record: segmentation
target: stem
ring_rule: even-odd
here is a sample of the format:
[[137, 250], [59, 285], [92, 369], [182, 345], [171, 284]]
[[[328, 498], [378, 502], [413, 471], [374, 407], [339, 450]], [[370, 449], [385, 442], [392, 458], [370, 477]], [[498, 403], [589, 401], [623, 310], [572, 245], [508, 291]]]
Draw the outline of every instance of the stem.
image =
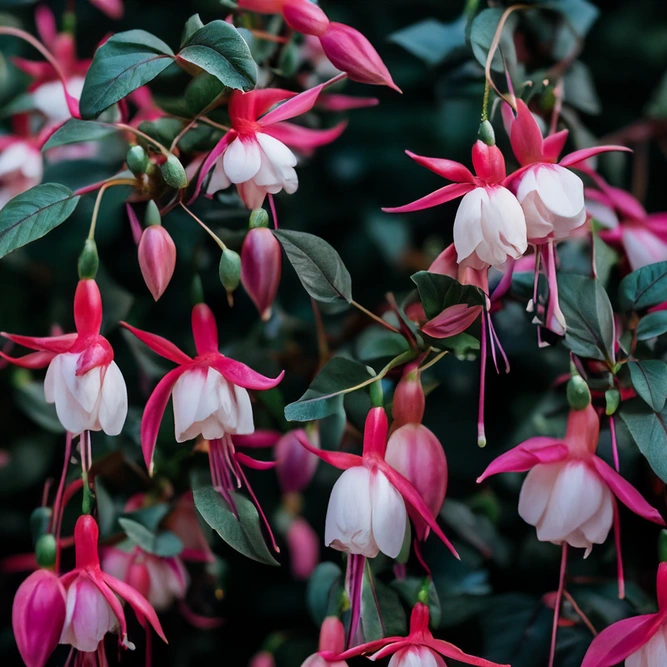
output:
[[110, 187], [118, 185], [129, 185], [136, 186], [136, 180], [126, 179], [113, 179], [103, 183], [98, 192], [93, 211], [88, 237], [89, 240], [94, 240], [95, 229], [102, 198], [105, 191]]
[[62, 502], [67, 473], [68, 468], [71, 456], [72, 434], [67, 431], [66, 438], [66, 443], [63, 467], [59, 485], [54, 502], [50, 531], [55, 536], [57, 547], [55, 568], [55, 572], [59, 573], [60, 555], [60, 532], [62, 521], [62, 515], [63, 511]]
[[[441, 352], [435, 357], [430, 361], [419, 368], [419, 372], [423, 372], [434, 365], [444, 357], [449, 352], [446, 350]], [[431, 350], [436, 351], [435, 348], [431, 348]]]
[[567, 550], [568, 546], [567, 542], [562, 542], [562, 552], [559, 585], [556, 597], [554, 612], [554, 618], [552, 630], [551, 644], [549, 660], [549, 667], [553, 667], [554, 663], [556, 646], [556, 642], [561, 603], [563, 594], [567, 560]]
[[162, 144], [145, 133], [129, 125], [122, 123], [116, 123], [115, 127], [132, 133], [140, 137], [157, 147], [164, 156], [167, 157], [171, 154], [169, 150]]
[[563, 593], [564, 597], [569, 601], [572, 606], [574, 610], [594, 636], [598, 634], [590, 620], [581, 609], [568, 591], [564, 589]]
[[487, 354], [487, 334], [485, 318], [488, 316], [486, 312], [483, 312], [482, 316], [480, 350], [480, 383], [478, 409], [478, 436], [477, 443], [479, 447], [484, 447], [487, 443], [485, 432], [485, 419], [484, 415], [485, 397], [485, 385]]
[[288, 41], [285, 37], [277, 36], [267, 32], [259, 30], [252, 29], [250, 31], [253, 36], [263, 40], [277, 43], [284, 44]]
[[273, 220], [275, 230], [279, 229], [277, 213], [274, 196], [271, 194], [268, 195], [269, 200], [270, 208]]
[[176, 136], [172, 142], [170, 146], [170, 152], [172, 152], [176, 147], [178, 143], [189, 130], [196, 126], [198, 118], [196, 117], [183, 127], [183, 128]]
[[329, 348], [326, 336], [326, 332], [320, 311], [316, 301], [311, 296], [311, 304], [315, 321], [316, 327], [319, 358], [319, 368], [325, 365], [330, 355]]
[[609, 418], [611, 438], [612, 445], [613, 459], [616, 472], [620, 472], [620, 466], [618, 448], [617, 440], [616, 436], [615, 421], [612, 414]]
[[231, 131], [230, 127], [220, 124], [211, 120], [205, 116], [199, 116], [199, 120], [204, 123], [215, 128], [222, 130], [226, 132]]
[[358, 309], [383, 326], [392, 331], [399, 334], [401, 333], [400, 331], [373, 313], [355, 301], [353, 300], [349, 303]]
[[180, 201], [180, 206], [207, 232], [214, 240], [223, 252], [226, 248], [226, 246], [220, 238], [202, 221], [193, 213]]
[[490, 93], [490, 88], [489, 79], [485, 79], [485, 84], [482, 107], [481, 118], [481, 122], [484, 122], [488, 120], [488, 105]]

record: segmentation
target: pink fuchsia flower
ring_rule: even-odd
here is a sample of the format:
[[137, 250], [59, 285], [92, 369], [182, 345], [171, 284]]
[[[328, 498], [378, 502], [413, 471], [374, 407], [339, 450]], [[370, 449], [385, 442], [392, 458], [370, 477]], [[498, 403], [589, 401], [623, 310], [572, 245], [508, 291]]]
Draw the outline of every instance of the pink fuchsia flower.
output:
[[[139, 591], [148, 601], [156, 611], [164, 611], [171, 607], [175, 600], [181, 600], [185, 597], [189, 582], [187, 573], [180, 557], [162, 557], [148, 553], [137, 547], [128, 552], [119, 548], [111, 547], [103, 550], [102, 555], [102, 570], [119, 580], [124, 581]], [[146, 587], [134, 585], [137, 576], [134, 571], [137, 567], [146, 571]]]
[[9, 135], [0, 137], [0, 208], [4, 207], [6, 203], [18, 195], [41, 183], [44, 168], [42, 154], [38, 144], [35, 140], [22, 138], [18, 136]]
[[538, 540], [560, 544], [564, 542], [574, 547], [585, 548], [587, 557], [594, 545], [605, 541], [613, 523], [616, 523], [617, 550], [620, 564], [620, 550], [617, 499], [638, 515], [660, 525], [666, 525], [658, 511], [648, 504], [635, 488], [595, 454], [599, 436], [599, 417], [590, 403], [583, 411], [570, 411], [565, 438], [534, 437], [502, 455], [492, 462], [478, 480], [480, 482], [492, 475], [504, 472], [529, 472], [522, 487], [519, 502], [519, 513], [526, 522], [536, 527]]
[[155, 301], [159, 299], [167, 288], [175, 270], [176, 260], [176, 247], [172, 238], [165, 228], [161, 225], [149, 225], [143, 232], [138, 247], [138, 256], [140, 268], [145, 282]]
[[126, 418], [128, 406], [126, 385], [120, 370], [114, 361], [113, 350], [107, 339], [99, 334], [102, 321], [102, 302], [98, 286], [93, 279], [79, 280], [74, 299], [74, 317], [77, 333], [46, 337], [34, 337], [2, 333], [7, 339], [36, 351], [19, 358], [12, 358], [0, 351], [1, 357], [23, 368], [41, 368], [49, 365], [44, 382], [45, 399], [49, 403], [55, 403], [57, 415], [64, 428], [73, 434], [102, 430], [109, 435], [119, 435]]
[[[233, 91], [230, 97], [228, 109], [232, 128], [221, 140], [204, 161], [200, 170], [196, 190], [198, 192], [206, 175], [214, 169], [206, 191], [209, 195], [234, 183], [245, 206], [249, 209], [256, 209], [261, 207], [267, 194], [275, 194], [284, 189], [290, 195], [298, 189], [298, 179], [295, 169], [297, 159], [288, 146], [306, 152], [335, 140], [345, 128], [345, 122], [327, 130], [314, 130], [285, 121], [310, 111], [326, 83], [298, 94], [283, 89], [267, 89], [247, 92]], [[271, 110], [279, 102], [283, 103]]]
[[307, 35], [318, 35], [325, 31], [328, 26], [329, 21], [322, 9], [316, 4], [306, 0], [239, 0], [238, 6], [243, 9], [263, 14], [282, 14], [285, 20], [292, 29]]
[[644, 615], [625, 619], [609, 626], [594, 638], [583, 660], [582, 667], [612, 667], [625, 660], [626, 667], [661, 667], [667, 663], [667, 563], [661, 562], [658, 569], [656, 585], [659, 609], [657, 613]]
[[566, 167], [578, 167], [591, 157], [603, 152], [630, 150], [620, 146], [600, 146], [576, 151], [557, 161], [567, 139], [568, 130], [563, 130], [544, 138], [536, 121], [525, 103], [518, 99], [516, 117], [505, 114], [508, 119], [510, 138], [513, 151], [522, 168], [510, 176], [508, 180], [524, 211], [529, 242], [534, 244], [566, 238], [585, 222], [584, 188], [581, 179]]
[[364, 431], [363, 456], [315, 449], [306, 439], [300, 439], [301, 445], [331, 465], [344, 471], [333, 487], [328, 506], [325, 529], [325, 544], [338, 550], [367, 557], [375, 557], [381, 551], [391, 558], [398, 556], [404, 539], [406, 516], [406, 505], [422, 518], [457, 558], [459, 556], [453, 546], [445, 536], [419, 492], [406, 477], [392, 467], [385, 459], [387, 444], [388, 421], [384, 409], [380, 407], [369, 410]]
[[243, 242], [241, 253], [241, 283], [257, 308], [263, 321], [267, 321], [271, 318], [272, 304], [275, 299], [280, 282], [282, 265], [282, 255], [280, 243], [269, 229], [258, 227], [249, 230]]
[[337, 616], [328, 616], [324, 620], [320, 629], [319, 646], [319, 652], [310, 656], [302, 663], [301, 667], [347, 667], [347, 662], [340, 660], [327, 660], [320, 654], [325, 651], [327, 654], [336, 655], [343, 652], [345, 647], [345, 632], [343, 624]]
[[[308, 434], [302, 429], [290, 431], [280, 437], [275, 446], [276, 472], [281, 489], [283, 493], [290, 493], [301, 492], [308, 486], [314, 475], [318, 464], [318, 458], [302, 447], [300, 441], [309, 438]], [[309, 439], [313, 446], [319, 446], [313, 437]]]
[[502, 184], [506, 176], [504, 157], [496, 145], [490, 146], [478, 139], [472, 149], [472, 160], [477, 176], [473, 175], [464, 165], [450, 160], [422, 157], [406, 151], [409, 156], [421, 165], [454, 182], [412, 203], [396, 208], [384, 208], [384, 212], [397, 213], [417, 211], [433, 207], [463, 196], [454, 221], [454, 243], [457, 253], [457, 263], [478, 270], [503, 264], [509, 259], [515, 259], [523, 255], [527, 247], [526, 226], [523, 211], [515, 196]]
[[12, 610], [12, 626], [16, 642], [22, 658], [27, 667], [44, 667], [49, 657], [59, 643], [66, 616], [66, 592], [57, 575], [48, 570], [41, 569], [34, 572], [23, 581], [15, 595]]
[[67, 592], [66, 617], [60, 643], [69, 644], [76, 649], [83, 652], [95, 652], [107, 632], [119, 632], [121, 645], [127, 648], [135, 648], [128, 640], [126, 620], [121, 600], [126, 601], [131, 606], [140, 622], [145, 625], [147, 621], [163, 640], [167, 641], [155, 612], [150, 603], [131, 586], [101, 570], [98, 553], [98, 526], [91, 515], [82, 515], [77, 521], [75, 528], [76, 566], [74, 570], [62, 576], [61, 581]]
[[286, 537], [290, 556], [290, 567], [293, 578], [300, 581], [307, 581], [320, 560], [318, 534], [303, 517], [296, 517], [289, 526]]
[[410, 621], [410, 631], [407, 637], [393, 636], [365, 643], [338, 654], [331, 651], [321, 651], [322, 657], [330, 661], [346, 659], [366, 654], [372, 662], [390, 656], [389, 667], [444, 667], [445, 663], [441, 656], [479, 667], [511, 667], [507, 665], [502, 665], [465, 653], [454, 645], [448, 642], [434, 638], [429, 628], [429, 607], [419, 602], [413, 608]]

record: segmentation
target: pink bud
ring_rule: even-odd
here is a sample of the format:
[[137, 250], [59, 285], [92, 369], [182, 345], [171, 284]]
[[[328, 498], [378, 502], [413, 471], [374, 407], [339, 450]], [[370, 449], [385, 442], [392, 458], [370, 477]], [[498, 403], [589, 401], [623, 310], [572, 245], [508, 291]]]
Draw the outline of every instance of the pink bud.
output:
[[472, 153], [472, 160], [476, 175], [483, 181], [489, 184], [497, 184], [504, 180], [506, 176], [506, 169], [503, 155], [499, 148], [495, 145], [490, 146], [486, 144], [481, 140], [477, 140], [473, 146]]
[[289, 549], [291, 569], [292, 575], [295, 579], [304, 581], [308, 579], [319, 562], [319, 538], [314, 530], [305, 519], [297, 516], [291, 524], [287, 533], [287, 540]]
[[330, 23], [325, 13], [315, 4], [307, 0], [286, 0], [282, 9], [282, 14], [287, 24], [295, 30], [304, 34], [319, 36], [323, 34], [328, 28]]
[[166, 289], [173, 275], [176, 262], [176, 248], [172, 238], [162, 225], [151, 225], [144, 230], [138, 248], [139, 263], [144, 280], [155, 301], [159, 299]]
[[149, 571], [147, 566], [145, 563], [133, 561], [128, 566], [126, 574], [125, 581], [136, 590], [145, 598], [148, 599], [149, 597], [151, 586], [151, 580]]
[[422, 386], [419, 372], [415, 370], [410, 370], [403, 375], [394, 392], [392, 408], [393, 414], [393, 422], [392, 427], [395, 429], [405, 424], [411, 423], [416, 424], [421, 423], [423, 419], [425, 407], [425, 398]]
[[271, 307], [276, 295], [280, 281], [282, 264], [282, 260], [280, 244], [268, 228], [254, 228], [249, 231], [243, 243], [241, 255], [241, 281], [246, 291], [256, 306], [263, 321], [268, 321], [271, 315]]
[[248, 667], [275, 667], [276, 664], [273, 656], [270, 652], [266, 651], [261, 651], [253, 656], [249, 662]]
[[316, 470], [318, 459], [300, 444], [299, 437], [310, 441], [305, 431], [300, 429], [288, 432], [277, 442], [275, 447], [276, 471], [281, 488], [284, 493], [299, 492], [306, 488], [310, 482]]
[[320, 42], [325, 53], [333, 65], [340, 70], [346, 72], [351, 80], [372, 85], [386, 85], [401, 93], [399, 88], [395, 85], [387, 68], [370, 42], [359, 32], [349, 26], [340, 23], [332, 22], [324, 34], [320, 35]]
[[[392, 433], [387, 444], [385, 460], [396, 470], [408, 479], [417, 490], [434, 517], [440, 512], [446, 495], [448, 472], [447, 460], [442, 446], [434, 434], [422, 424], [413, 423], [402, 426]], [[423, 535], [426, 525], [422, 517], [412, 515], [418, 535]]]
[[66, 596], [64, 587], [56, 575], [49, 570], [36, 570], [20, 586], [15, 596], [12, 611], [12, 623], [15, 639], [21, 656], [27, 667], [43, 667], [59, 642], [66, 617]]
[[[336, 654], [342, 653], [345, 648], [345, 630], [341, 621], [336, 616], [328, 616], [323, 622], [320, 630], [319, 647], [319, 651], [329, 651]], [[308, 657], [301, 667], [347, 667], [347, 662], [343, 661], [330, 662], [326, 660], [318, 653]]]

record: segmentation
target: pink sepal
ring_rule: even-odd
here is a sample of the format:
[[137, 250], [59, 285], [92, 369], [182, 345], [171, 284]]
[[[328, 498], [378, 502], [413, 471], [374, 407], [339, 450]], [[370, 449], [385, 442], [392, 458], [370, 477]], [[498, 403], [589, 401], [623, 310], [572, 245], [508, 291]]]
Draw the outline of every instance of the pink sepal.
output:
[[232, 438], [234, 445], [247, 448], [261, 448], [272, 447], [279, 441], [282, 436], [280, 432], [264, 429], [257, 429], [254, 433], [246, 435], [234, 435]]
[[664, 526], [667, 525], [659, 512], [648, 503], [635, 488], [605, 462], [597, 456], [592, 456], [592, 463], [598, 473], [609, 487], [617, 498], [632, 511], [639, 516], [657, 524]]
[[233, 130], [226, 133], [211, 151], [203, 162], [199, 170], [192, 196], [189, 201], [189, 204], [196, 199], [200, 192], [204, 181], [207, 175], [214, 166], [219, 157], [223, 154], [229, 144], [239, 135]]
[[501, 664], [493, 662], [474, 656], [467, 654], [453, 644], [445, 641], [432, 638], [424, 644], [442, 655], [476, 667], [512, 667], [508, 664]]
[[286, 0], [283, 5], [282, 10], [283, 17], [288, 25], [293, 29], [304, 34], [318, 36], [325, 32], [329, 24], [329, 20], [323, 10], [316, 4], [312, 3], [308, 0]]
[[81, 336], [97, 335], [99, 333], [102, 321], [102, 301], [98, 286], [94, 280], [90, 279], [84, 279], [79, 281], [75, 294], [74, 301], [74, 318], [77, 331]]
[[191, 358], [183, 352], [175, 345], [163, 337], [139, 329], [132, 326], [125, 322], [119, 323], [128, 330], [153, 351], [165, 358], [179, 365], [188, 364], [192, 362]]
[[290, 119], [308, 112], [314, 105], [319, 95], [326, 84], [320, 84], [297, 95], [286, 101], [259, 119], [259, 123], [263, 127]]
[[546, 437], [536, 437], [528, 440], [496, 458], [486, 469], [482, 475], [476, 480], [478, 484], [491, 475], [508, 472], [524, 472], [539, 464], [553, 463], [565, 460], [569, 454], [568, 446], [558, 439]]
[[220, 618], [208, 617], [196, 613], [188, 606], [184, 600], [179, 601], [179, 611], [184, 618], [194, 627], [200, 630], [210, 630], [218, 628], [224, 624], [224, 620]]
[[268, 470], [276, 466], [276, 461], [259, 461], [241, 452], [236, 452], [235, 456], [238, 461], [243, 465], [252, 469], [257, 470]]
[[136, 213], [129, 202], [126, 202], [126, 210], [130, 224], [132, 234], [134, 242], [138, 245], [140, 243], [142, 235], [142, 228]]
[[575, 166], [582, 162], [584, 162], [590, 158], [602, 153], [614, 151], [627, 152], [632, 152], [632, 149], [622, 146], [608, 145], [610, 146], [598, 146], [576, 151], [565, 156], [559, 163], [561, 166], [568, 167]]
[[388, 425], [388, 421], [386, 413], [383, 407], [372, 407], [368, 413], [365, 421], [363, 447], [363, 458], [377, 456], [381, 459], [384, 459], [387, 443]]
[[595, 637], [584, 658], [581, 667], [608, 667], [618, 664], [645, 645], [658, 630], [665, 619], [665, 613], [654, 614], [639, 616], [622, 620], [608, 627]]
[[392, 636], [381, 639], [375, 640], [361, 644], [340, 653], [335, 653], [330, 650], [320, 650], [319, 655], [329, 662], [341, 661], [375, 652], [389, 644], [399, 643], [401, 646], [407, 643], [404, 637]]
[[475, 185], [468, 183], [454, 183], [443, 187], [413, 202], [399, 207], [387, 208], [381, 208], [385, 213], [400, 213], [417, 211], [433, 207], [447, 202], [460, 197], [475, 189]]
[[52, 352], [41, 351], [33, 352], [18, 358], [12, 357], [0, 351], [0, 358], [22, 368], [36, 369], [43, 368], [49, 364], [56, 354]]
[[317, 107], [327, 111], [339, 112], [362, 108], [377, 106], [379, 102], [378, 98], [362, 97], [357, 97], [341, 94], [321, 94], [317, 102]]
[[41, 40], [49, 49], [53, 49], [55, 43], [58, 35], [55, 17], [51, 9], [46, 6], [38, 6], [35, 10], [35, 26]]
[[244, 364], [228, 357], [219, 354], [209, 365], [222, 374], [225, 379], [240, 387], [255, 390], [267, 390], [276, 387], [281, 381], [284, 375], [284, 370], [274, 379], [269, 378], [254, 371]]
[[470, 327], [483, 311], [483, 306], [469, 306], [466, 304], [457, 304], [447, 308], [434, 318], [425, 323], [422, 327], [422, 331], [429, 336], [440, 339], [450, 337], [461, 333]]
[[46, 351], [58, 354], [69, 351], [77, 339], [77, 334], [67, 334], [58, 336], [46, 337], [34, 337], [0, 332], [0, 334], [13, 342], [29, 349], [46, 352]]
[[557, 162], [558, 158], [564, 147], [569, 134], [567, 128], [545, 138], [543, 142], [543, 157], [544, 161], [553, 163]]
[[319, 130], [304, 127], [288, 122], [283, 122], [271, 125], [265, 129], [265, 133], [279, 140], [283, 143], [294, 148], [303, 153], [308, 153], [316, 148], [330, 143], [337, 139], [347, 127], [347, 121], [343, 121], [332, 128]]
[[80, 377], [84, 375], [94, 368], [99, 367], [106, 368], [114, 359], [113, 349], [106, 339], [100, 336], [91, 344], [86, 346], [78, 357], [75, 374]]
[[363, 465], [363, 460], [361, 456], [344, 452], [322, 450], [311, 445], [304, 433], [296, 432], [295, 434], [297, 439], [302, 446], [313, 454], [327, 463], [338, 469], [345, 470], [357, 466]]
[[430, 158], [418, 155], [406, 150], [406, 154], [412, 159], [419, 164], [439, 175], [456, 183], [475, 183], [475, 177], [469, 169], [462, 164], [448, 159], [434, 158]]
[[120, 633], [121, 641], [127, 637], [127, 623], [122, 604], [108, 584], [106, 578], [116, 581], [113, 577], [102, 572], [99, 567], [87, 570], [88, 576], [96, 586], [105, 599], [107, 603], [118, 620]]
[[285, 89], [273, 88], [255, 90], [244, 93], [236, 91], [232, 93], [229, 104], [229, 115], [233, 124], [239, 120], [255, 121], [263, 114], [267, 113], [271, 108], [278, 103], [296, 96], [297, 93]]
[[487, 184], [496, 184], [501, 182], [506, 176], [506, 168], [504, 158], [499, 148], [495, 145], [490, 146], [478, 139], [473, 146], [472, 151], [472, 161], [476, 176]]
[[214, 316], [210, 308], [205, 303], [199, 303], [193, 307], [191, 319], [192, 329], [195, 345], [198, 355], [203, 355], [214, 352], [218, 352], [218, 331]]

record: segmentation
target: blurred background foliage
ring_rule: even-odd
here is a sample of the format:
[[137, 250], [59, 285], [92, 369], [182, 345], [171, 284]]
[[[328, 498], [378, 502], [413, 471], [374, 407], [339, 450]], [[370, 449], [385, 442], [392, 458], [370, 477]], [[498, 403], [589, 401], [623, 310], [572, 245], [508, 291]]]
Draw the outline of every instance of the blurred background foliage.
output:
[[[319, 234], [337, 249], [352, 275], [355, 300], [374, 310], [390, 290], [403, 297], [410, 289], [409, 274], [424, 268], [450, 242], [456, 202], [405, 217], [383, 214], [379, 207], [401, 205], [443, 185], [439, 178], [410, 161], [403, 150], [469, 162], [470, 148], [477, 134], [484, 76], [465, 41], [464, 3], [454, 0], [321, 0], [331, 18], [355, 26], [375, 44], [404, 94], [349, 83], [346, 93], [378, 96], [381, 105], [349, 113], [349, 127], [340, 139], [301, 164], [298, 193], [276, 198], [282, 227]], [[537, 541], [534, 529], [521, 522], [516, 510], [521, 477], [508, 475], [479, 489], [474, 480], [494, 456], [533, 434], [562, 434], [567, 413], [563, 387], [553, 382], [568, 370], [568, 351], [562, 346], [538, 350], [534, 326], [519, 303], [510, 303], [495, 318], [498, 334], [510, 358], [511, 374], [488, 373], [487, 430], [489, 445], [481, 450], [475, 444], [479, 363], [448, 357], [430, 375], [425, 423], [441, 439], [449, 460], [450, 483], [442, 519], [464, 558], [458, 564], [435, 539], [425, 547], [441, 608], [440, 634], [467, 650], [518, 667], [535, 667], [548, 648], [552, 612], [540, 598], [556, 588], [560, 549]], [[194, 267], [201, 273], [207, 298], [220, 323], [222, 347], [270, 375], [285, 367], [286, 381], [256, 410], [258, 426], [285, 428], [281, 406], [301, 396], [317, 368], [317, 351], [310, 300], [286, 262], [274, 319], [262, 326], [249, 299], [239, 290], [232, 310], [217, 279], [217, 249], [183, 213], [172, 212], [164, 222], [179, 248], [176, 274], [166, 296], [155, 305], [142, 282], [123, 205], [122, 191], [107, 193], [97, 229], [107, 332], [127, 380], [133, 407], [122, 437], [110, 439], [95, 433], [94, 452], [119, 452], [105, 459], [102, 480], [118, 508], [132, 492], [146, 489], [138, 441], [138, 423], [147, 392], [139, 384], [136, 343], [120, 333], [116, 323], [125, 317], [191, 350], [188, 291]], [[614, 136], [621, 143], [639, 136], [634, 157], [614, 156], [602, 160], [601, 170], [612, 183], [635, 191], [650, 212], [667, 209], [665, 154], [667, 150], [667, 8], [661, 0], [554, 1], [571, 7], [573, 25], [588, 33], [579, 59], [568, 75], [564, 118], [577, 148]], [[294, 667], [315, 648], [323, 591], [336, 575], [333, 564], [318, 570], [309, 588], [290, 579], [285, 548], [279, 570], [246, 559], [219, 542], [219, 588], [193, 585], [194, 608], [226, 619], [220, 629], [208, 632], [192, 629], [174, 609], [164, 619], [170, 647], [156, 646], [155, 664], [187, 667], [205, 661], [241, 666], [268, 640], [274, 646], [280, 667]], [[0, 470], [0, 555], [30, 551], [29, 515], [41, 498], [45, 478], [59, 474], [64, 438], [50, 408], [39, 403], [41, 375], [7, 367], [0, 373], [2, 448], [10, 450], [11, 464]], [[69, 330], [76, 261], [94, 202], [89, 196], [64, 226], [0, 262], [0, 329], [45, 336], [54, 322]], [[584, 562], [577, 552], [570, 560], [571, 593], [598, 629], [632, 612], [644, 613], [653, 603], [657, 529], [622, 509], [624, 555], [628, 588], [627, 602], [616, 600], [615, 559], [611, 538]], [[186, 18], [197, 10], [205, 21], [227, 15], [223, 1], [126, 0], [125, 18], [112, 23], [87, 2], [76, 2], [78, 56], [91, 57], [98, 42], [111, 32], [142, 27], [176, 47]], [[516, 47], [538, 89], [544, 71], [553, 64], [555, 22], [542, 15], [523, 19]], [[115, 174], [123, 160], [124, 148], [111, 138], [96, 159], [50, 164], [44, 179], [78, 186]], [[220, 201], [199, 203], [195, 210], [238, 250], [248, 215], [233, 197], [222, 196]], [[621, 462], [627, 477], [664, 513], [664, 490], [620, 427]], [[35, 56], [15, 41], [0, 37], [0, 113], [6, 128], [11, 102], [26, 83], [11, 65], [11, 55]], [[591, 635], [566, 602], [557, 665], [579, 666]], [[165, 428], [160, 446], [160, 483], [186, 489], [188, 451], [169, 442]], [[304, 516], [322, 533], [327, 500], [336, 473], [322, 464], [304, 500]], [[324, 313], [334, 347], [354, 355], [356, 335], [368, 324], [363, 315], [349, 312]], [[11, 599], [22, 575], [6, 575], [0, 586], [0, 651], [5, 665], [19, 663], [10, 628]], [[271, 472], [250, 475], [274, 524], [280, 504], [279, 489]], [[1, 0], [0, 22], [18, 22], [32, 31], [34, 4], [17, 0]], [[563, 268], [577, 271], [589, 252], [579, 241], [562, 248]], [[352, 397], [348, 406], [352, 429], [361, 427], [368, 397]], [[404, 29], [428, 19], [433, 24], [414, 41]], [[143, 371], [151, 378], [162, 372], [144, 352]], [[391, 568], [376, 558], [379, 581], [391, 582]], [[166, 81], [158, 93], [177, 98], [183, 89]], [[341, 565], [339, 553], [322, 548], [322, 558]], [[609, 453], [609, 432], [603, 427], [601, 446], [604, 457]], [[122, 657], [125, 664], [142, 664], [140, 652]], [[58, 17], [66, 3], [48, 2]], [[203, 573], [194, 572], [193, 581], [204, 584]], [[496, 121], [500, 145], [508, 145]]]

